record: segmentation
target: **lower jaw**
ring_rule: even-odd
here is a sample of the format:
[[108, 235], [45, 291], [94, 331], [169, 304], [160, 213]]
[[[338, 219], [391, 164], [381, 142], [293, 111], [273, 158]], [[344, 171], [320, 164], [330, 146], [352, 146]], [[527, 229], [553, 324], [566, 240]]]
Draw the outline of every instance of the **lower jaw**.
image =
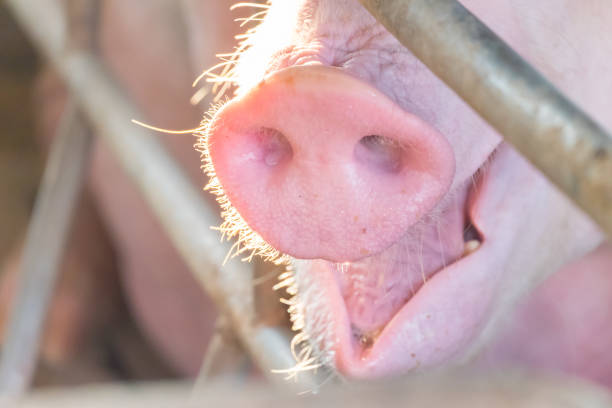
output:
[[356, 341], [344, 301], [334, 274], [335, 264], [323, 260], [307, 261], [296, 261], [296, 281], [299, 289], [298, 296], [306, 322], [304, 330], [316, 349], [320, 350], [325, 363], [331, 364], [341, 375], [358, 379], [369, 379], [401, 374], [446, 363], [459, 362], [474, 350], [484, 336], [484, 323], [489, 321], [493, 299], [496, 295], [503, 270], [499, 267], [510, 260], [505, 240], [495, 239], [482, 229], [477, 208], [481, 197], [472, 198], [469, 217], [482, 235], [483, 241], [478, 249], [435, 273], [423, 285], [386, 325], [374, 342], [366, 347]]
[[387, 324], [371, 347], [365, 348], [355, 341], [346, 309], [330, 264], [325, 261], [305, 261], [296, 277], [300, 287], [300, 276], [308, 275], [309, 280], [317, 280], [320, 289], [312, 296], [322, 296], [328, 309], [324, 312], [316, 307], [317, 299], [310, 299], [307, 292], [299, 301], [306, 306], [304, 312], [308, 321], [317, 321], [317, 314], [319, 322], [306, 327], [307, 334], [317, 342], [315, 346], [329, 353], [331, 363], [340, 374], [354, 378], [374, 378], [404, 373], [417, 369], [433, 366], [454, 359], [481, 330], [498, 281], [492, 259], [488, 254], [496, 249], [486, 241], [477, 251], [444, 268], [427, 281]]

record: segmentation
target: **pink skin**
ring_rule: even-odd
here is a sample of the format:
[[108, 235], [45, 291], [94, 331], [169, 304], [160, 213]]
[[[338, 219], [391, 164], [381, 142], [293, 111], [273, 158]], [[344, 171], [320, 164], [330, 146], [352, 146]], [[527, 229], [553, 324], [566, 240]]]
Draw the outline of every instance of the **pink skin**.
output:
[[[234, 207], [265, 240], [279, 250], [300, 258], [322, 258], [338, 262], [356, 260], [385, 249], [398, 240], [407, 229], [431, 210], [448, 188], [454, 172], [454, 157], [446, 140], [433, 129], [412, 115], [402, 111], [387, 98], [371, 87], [342, 73], [339, 69], [315, 66], [285, 69], [262, 81], [254, 91], [242, 96], [224, 107], [208, 140], [215, 171]], [[359, 140], [367, 135], [382, 135], [397, 143], [387, 148], [365, 147]], [[351, 240], [343, 239], [350, 234]]]
[[610, 324], [610, 310], [612, 310], [612, 276], [609, 272], [612, 268], [612, 246], [608, 243], [602, 245], [587, 256], [568, 265], [535, 290], [532, 296], [522, 300], [519, 304], [513, 321], [498, 334], [499, 340], [491, 344], [478, 360], [478, 364], [487, 367], [512, 366], [532, 366], [544, 370], [565, 372], [585, 377], [612, 388], [612, 376], [610, 370], [612, 359], [609, 350], [612, 328]]
[[[604, 239], [600, 231], [459, 99], [352, 0], [289, 1], [276, 0], [237, 66], [238, 97], [216, 115], [210, 136], [210, 152], [219, 180], [233, 205], [253, 229], [275, 247], [297, 258], [318, 260], [295, 260], [300, 303], [308, 334], [323, 360], [347, 376], [367, 378], [407, 372], [415, 368], [469, 360], [491, 339], [517, 300], [550, 274], [596, 247]], [[611, 62], [611, 48], [596, 31], [609, 32], [612, 7], [599, 0], [531, 5], [521, 0], [473, 0], [463, 2], [554, 82], [604, 124], [612, 128], [612, 121], [605, 95], [612, 93], [612, 78], [604, 72]], [[361, 137], [373, 134], [383, 136], [422, 148], [425, 157], [407, 159], [439, 182], [429, 191], [408, 171], [390, 176], [381, 173], [365, 178], [357, 156], [350, 154]], [[474, 252], [462, 258], [463, 226], [473, 224], [483, 244]], [[410, 194], [427, 197], [416, 207], [409, 197], [396, 197], [397, 185], [405, 185]], [[373, 163], [392, 163], [394, 155], [375, 147]], [[282, 143], [269, 143], [269, 134], [256, 136], [262, 127], [282, 132]], [[448, 170], [453, 166], [441, 137], [445, 137], [456, 162], [454, 175]], [[366, 243], [358, 227], [374, 229]], [[395, 212], [377, 220], [378, 208]], [[564, 26], [563, 43], [557, 31], [546, 28]], [[266, 162], [270, 150], [282, 159]], [[365, 219], [372, 224], [356, 226], [356, 221]], [[530, 339], [517, 336], [515, 343], [519, 344]], [[589, 78], [578, 74], [589, 70]]]

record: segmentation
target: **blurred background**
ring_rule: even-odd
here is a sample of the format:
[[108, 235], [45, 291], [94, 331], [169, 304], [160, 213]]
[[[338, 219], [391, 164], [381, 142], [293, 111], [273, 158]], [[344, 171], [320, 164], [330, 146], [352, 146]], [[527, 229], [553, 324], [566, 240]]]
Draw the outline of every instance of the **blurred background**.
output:
[[18, 236], [23, 233], [34, 200], [43, 162], [42, 150], [35, 140], [35, 131], [36, 125], [33, 101], [34, 86], [41, 64], [35, 51], [24, 35], [19, 29], [5, 5], [0, 4], [0, 90], [0, 120], [2, 124], [0, 142], [0, 172], [2, 179], [0, 186], [0, 256], [4, 259], [17, 240]]
[[[86, 166], [85, 183], [72, 216], [73, 220], [60, 266], [58, 282], [49, 309], [33, 385], [70, 385], [122, 380], [145, 380], [193, 377], [198, 373], [206, 347], [215, 331], [216, 310], [165, 235], [163, 230], [106, 146], [94, 137], [90, 161]], [[88, 48], [100, 57], [104, 66], [139, 110], [138, 120], [167, 129], [191, 129], [198, 126], [211, 101], [209, 84], [193, 89], [191, 83], [198, 74], [218, 62], [215, 53], [231, 51], [235, 44], [234, 35], [243, 31], [233, 19], [248, 16], [259, 10], [247, 7], [231, 14], [229, 1], [154, 0], [146, 2], [60, 0], [61, 5], [78, 14], [69, 21], [89, 38]], [[0, 221], [0, 326], [4, 337], [10, 302], [14, 295], [26, 233], [46, 159], [70, 100], [69, 93], [59, 77], [32, 44], [4, 3], [0, 3]], [[177, 136], [161, 136], [162, 142], [200, 192], [206, 180], [201, 173], [199, 155], [193, 147], [196, 140], [188, 134]], [[196, 92], [198, 100], [189, 102]]]

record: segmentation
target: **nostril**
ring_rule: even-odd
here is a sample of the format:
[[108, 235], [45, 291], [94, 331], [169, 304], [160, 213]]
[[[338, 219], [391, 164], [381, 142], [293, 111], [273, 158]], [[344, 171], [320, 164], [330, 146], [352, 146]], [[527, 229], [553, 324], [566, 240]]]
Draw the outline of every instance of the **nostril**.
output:
[[286, 137], [279, 131], [277, 129], [265, 127], [261, 127], [254, 132], [256, 143], [260, 150], [259, 156], [266, 165], [270, 167], [275, 167], [291, 159], [293, 155], [293, 150]]
[[402, 170], [405, 153], [405, 148], [400, 142], [384, 136], [376, 135], [369, 135], [361, 138], [355, 147], [354, 154], [357, 161], [371, 168], [388, 173], [398, 173]]
[[310, 66], [289, 68], [273, 73], [258, 85], [223, 106], [211, 121], [205, 141], [208, 155], [206, 168], [211, 176], [211, 187], [221, 198], [227, 228], [240, 237], [239, 247], [262, 251], [262, 240], [283, 253], [302, 259], [321, 258], [336, 262], [357, 260], [384, 250], [403, 236], [409, 228], [431, 211], [449, 189], [454, 177], [454, 154], [447, 140], [437, 130], [410, 113], [403, 110], [379, 91], [336, 68]]

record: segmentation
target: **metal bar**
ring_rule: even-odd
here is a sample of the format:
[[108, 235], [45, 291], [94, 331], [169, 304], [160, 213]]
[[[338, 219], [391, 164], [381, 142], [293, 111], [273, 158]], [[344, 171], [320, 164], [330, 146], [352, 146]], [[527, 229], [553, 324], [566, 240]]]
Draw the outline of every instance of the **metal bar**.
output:
[[132, 408], [151, 408], [174, 407], [192, 408], [209, 406], [262, 408], [283, 407], [305, 408], [309, 407], [326, 408], [347, 407], [354, 408], [377, 407], [393, 408], [406, 407], [442, 407], [465, 408], [484, 407], [507, 408], [580, 408], [610, 408], [612, 401], [609, 390], [561, 376], [547, 376], [522, 373], [486, 373], [454, 372], [420, 377], [415, 375], [408, 381], [388, 380], [383, 382], [348, 384], [343, 387], [329, 387], [323, 390], [315, 397], [299, 396], [285, 389], [274, 389], [254, 382], [241, 384], [233, 379], [213, 382], [202, 388], [187, 402], [185, 396], [189, 394], [191, 385], [184, 383], [161, 382], [138, 384], [109, 384], [67, 389], [41, 390], [14, 405], [3, 408], [105, 408], [111, 407]]
[[[189, 182], [184, 173], [161, 145], [155, 134], [131, 123], [132, 118], [142, 117], [117, 84], [103, 68], [96, 56], [85, 52], [66, 50], [65, 17], [54, 0], [7, 0], [6, 3], [34, 42], [53, 64], [62, 77], [103, 141], [109, 146], [168, 234], [173, 244], [219, 308], [228, 318], [245, 348], [272, 382], [286, 384], [282, 377], [270, 370], [288, 368], [295, 364], [289, 348], [289, 339], [282, 331], [271, 328], [256, 327], [255, 317], [253, 313], [252, 266], [235, 260], [222, 265], [230, 245], [219, 243], [219, 234], [210, 228], [219, 223], [217, 212], [206, 204], [200, 191]], [[301, 373], [296, 387], [301, 390], [315, 387], [320, 381], [313, 373]]]
[[70, 228], [73, 214], [87, 164], [91, 143], [90, 133], [77, 112], [74, 104], [70, 102], [67, 107], [56, 137], [51, 149], [25, 242], [17, 290], [10, 314], [0, 360], [0, 394], [4, 397], [14, 397], [23, 393], [30, 384], [36, 365], [40, 340], [47, 309], [51, 299], [64, 249]]
[[455, 0], [359, 0], [363, 5], [406, 47], [496, 129], [529, 160], [595, 220], [608, 235], [612, 237], [612, 137], [598, 124], [578, 108], [480, 21]]
[[[91, 146], [91, 133], [72, 99], [67, 104], [50, 152], [21, 257], [20, 274], [18, 278], [17, 290], [9, 317], [0, 362], [0, 394], [5, 398], [13, 398], [23, 393], [31, 383], [35, 371], [44, 324], [59, 274], [63, 254], [69, 238], [69, 233], [82, 184]], [[95, 0], [70, 0], [69, 13], [72, 22], [68, 25], [72, 38], [78, 38], [81, 42], [72, 44], [73, 47], [92, 48], [97, 38], [89, 23], [97, 17]]]

